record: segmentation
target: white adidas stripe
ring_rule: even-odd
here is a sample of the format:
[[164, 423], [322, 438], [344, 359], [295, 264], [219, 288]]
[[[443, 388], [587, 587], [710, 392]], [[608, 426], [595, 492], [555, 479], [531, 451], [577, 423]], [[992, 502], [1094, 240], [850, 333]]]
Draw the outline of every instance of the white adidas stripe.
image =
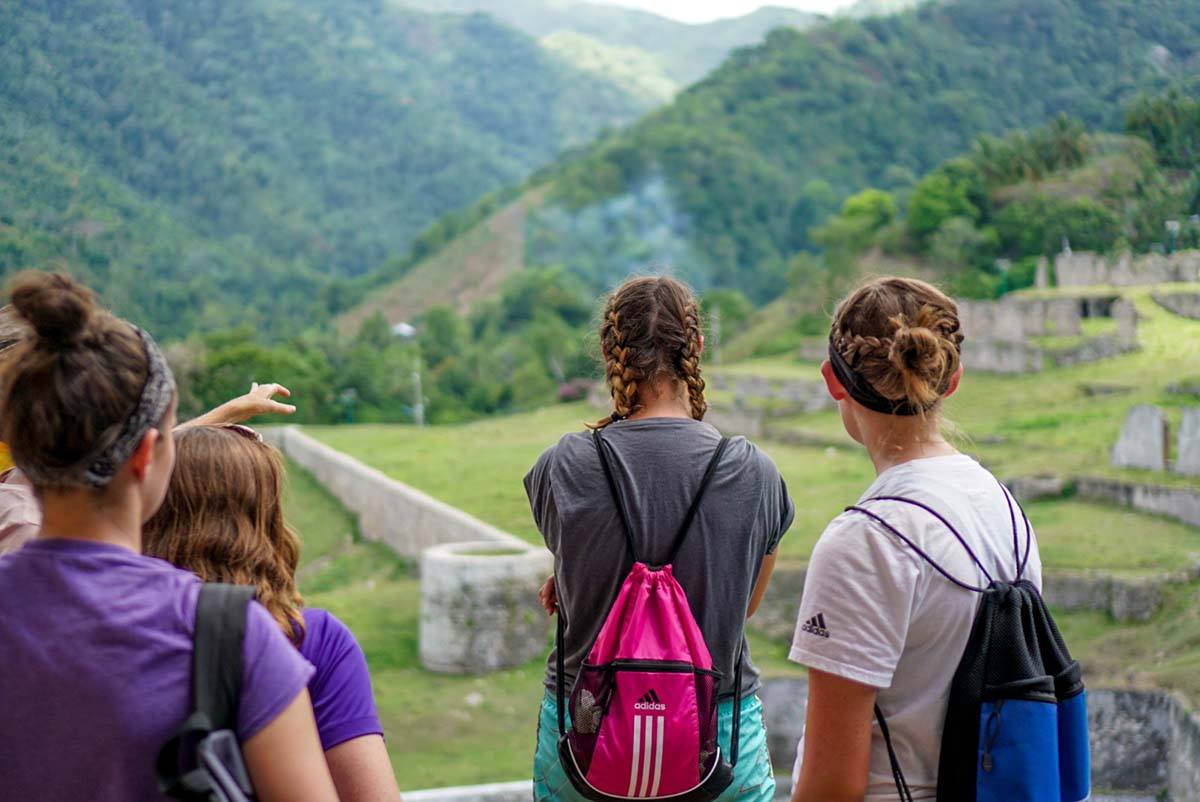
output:
[[640, 750], [640, 743], [641, 721], [643, 717], [635, 715], [633, 725], [633, 751], [631, 763], [631, 774], [629, 787], [627, 791], [627, 796], [632, 797], [636, 795]]
[[653, 716], [645, 716], [644, 721], [643, 756], [642, 775], [639, 787], [638, 796], [649, 796], [651, 764], [653, 757]]
[[630, 780], [627, 797], [657, 797], [660, 787], [663, 763], [663, 750], [665, 723], [665, 716], [645, 716], [635, 715], [633, 723], [633, 745]]

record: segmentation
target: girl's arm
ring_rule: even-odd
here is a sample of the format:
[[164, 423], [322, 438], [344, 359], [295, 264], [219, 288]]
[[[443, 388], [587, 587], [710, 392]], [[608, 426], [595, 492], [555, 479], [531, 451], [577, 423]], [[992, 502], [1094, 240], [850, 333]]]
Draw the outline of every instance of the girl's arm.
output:
[[401, 798], [391, 763], [382, 737], [378, 735], [366, 735], [345, 742], [331, 748], [325, 754], [341, 802], [399, 802]]
[[302, 689], [283, 711], [244, 744], [243, 755], [258, 798], [262, 802], [338, 802], [338, 796], [318, 738], [311, 701], [307, 689]]
[[814, 669], [810, 669], [808, 702], [801, 774], [793, 793], [792, 802], [862, 802], [868, 788], [872, 726], [877, 692], [875, 688]]
[[758, 608], [769, 584], [776, 563], [776, 552], [771, 552], [764, 557], [761, 564], [758, 578], [752, 593], [747, 613], [747, 618], [752, 617]]

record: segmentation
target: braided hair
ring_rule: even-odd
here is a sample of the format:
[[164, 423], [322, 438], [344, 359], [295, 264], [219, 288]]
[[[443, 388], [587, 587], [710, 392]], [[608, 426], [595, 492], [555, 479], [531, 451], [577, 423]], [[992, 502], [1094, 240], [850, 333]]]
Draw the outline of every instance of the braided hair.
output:
[[683, 284], [668, 276], [634, 278], [627, 281], [608, 297], [599, 332], [607, 382], [613, 401], [614, 413], [593, 424], [591, 428], [603, 428], [614, 421], [629, 417], [643, 407], [638, 391], [664, 379], [683, 382], [687, 388], [690, 411], [693, 418], [702, 420], [707, 410], [704, 380], [701, 375], [700, 357], [702, 332], [699, 307], [694, 294]]
[[903, 402], [924, 413], [932, 411], [948, 391], [961, 362], [962, 333], [956, 305], [950, 298], [928, 283], [914, 279], [886, 277], [868, 282], [839, 304], [832, 326], [831, 342], [848, 364], [884, 398], [899, 403]]

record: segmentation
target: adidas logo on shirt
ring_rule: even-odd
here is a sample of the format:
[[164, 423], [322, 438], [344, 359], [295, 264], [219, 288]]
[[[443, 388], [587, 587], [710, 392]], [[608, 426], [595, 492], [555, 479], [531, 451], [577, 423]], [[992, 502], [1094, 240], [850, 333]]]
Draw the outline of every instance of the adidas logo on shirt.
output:
[[818, 615], [812, 618], [801, 626], [802, 630], [811, 634], [826, 638], [830, 638], [830, 633], [826, 625], [823, 613], [818, 613]]
[[634, 706], [635, 710], [658, 711], [666, 711], [666, 705], [661, 702], [655, 691], [651, 688]]

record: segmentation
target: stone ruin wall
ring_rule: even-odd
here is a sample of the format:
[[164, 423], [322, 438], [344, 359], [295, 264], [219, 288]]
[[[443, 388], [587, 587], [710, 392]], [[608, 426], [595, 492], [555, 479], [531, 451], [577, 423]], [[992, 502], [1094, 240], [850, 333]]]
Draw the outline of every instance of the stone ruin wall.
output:
[[[1073, 298], [1033, 299], [1009, 297], [993, 301], [964, 300], [957, 302], [964, 333], [964, 363], [973, 370], [1004, 374], [1036, 373], [1050, 367], [1064, 367], [1113, 357], [1137, 349], [1137, 312], [1132, 303], [1120, 298]], [[1117, 323], [1117, 333], [1084, 338], [1078, 344], [1050, 349], [1032, 340], [1038, 337], [1077, 337], [1082, 334], [1084, 317], [1112, 317]]]
[[1121, 287], [1180, 282], [1194, 282], [1200, 280], [1200, 251], [1188, 250], [1167, 255], [1159, 254], [1132, 255], [1126, 252], [1111, 257], [1088, 252], [1062, 252], [1053, 260], [1058, 287], [1080, 287], [1106, 285]]

